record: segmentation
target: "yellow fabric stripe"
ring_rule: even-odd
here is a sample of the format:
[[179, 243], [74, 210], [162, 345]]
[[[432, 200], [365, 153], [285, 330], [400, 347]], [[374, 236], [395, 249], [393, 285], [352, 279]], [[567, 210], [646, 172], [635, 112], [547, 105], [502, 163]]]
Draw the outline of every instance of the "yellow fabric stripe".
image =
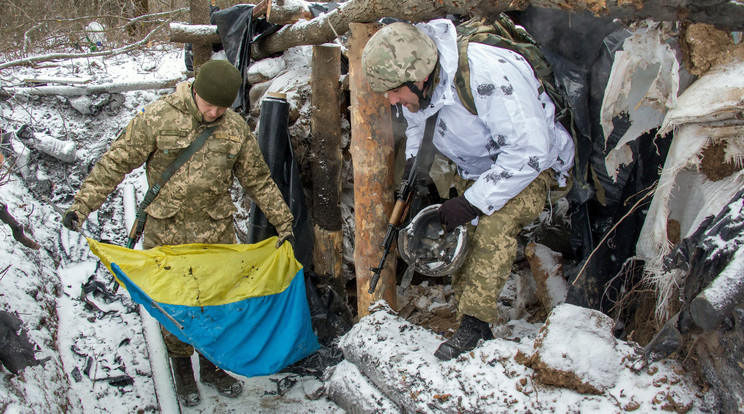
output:
[[265, 296], [282, 292], [288, 287], [295, 275], [301, 268], [289, 243], [284, 243], [279, 249], [275, 248], [276, 236], [255, 244], [194, 244], [162, 246], [147, 250], [132, 250], [119, 246], [101, 243], [89, 238], [87, 240], [92, 251], [111, 272], [111, 262], [117, 264], [129, 278], [154, 300], [161, 303], [192, 306], [207, 306], [227, 304], [253, 297]]

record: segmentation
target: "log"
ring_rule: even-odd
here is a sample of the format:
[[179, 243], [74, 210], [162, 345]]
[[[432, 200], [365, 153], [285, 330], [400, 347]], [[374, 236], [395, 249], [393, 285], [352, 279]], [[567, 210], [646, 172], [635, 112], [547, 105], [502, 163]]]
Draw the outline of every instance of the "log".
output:
[[[339, 46], [330, 44], [313, 47], [311, 84], [312, 92], [312, 105], [311, 130], [313, 138], [311, 152], [315, 158], [310, 170], [313, 178], [313, 220], [315, 227], [314, 269], [317, 274], [330, 275], [333, 279], [342, 277], [342, 215], [340, 206], [342, 184], [341, 180], [342, 158], [341, 144], [342, 136], [341, 121], [342, 117], [339, 92], [339, 84], [341, 60], [341, 51]], [[345, 283], [341, 283], [338, 287], [342, 287]]]
[[55, 85], [51, 86], [27, 87], [11, 87], [0, 90], [0, 98], [6, 99], [16, 95], [51, 96], [49, 95], [66, 96], [74, 96], [93, 95], [105, 93], [119, 93], [128, 91], [139, 90], [164, 89], [173, 87], [184, 78], [175, 78], [177, 79], [157, 80], [150, 80], [126, 82], [118, 82], [94, 85], [72, 86]]
[[[169, 41], [180, 43], [200, 43], [217, 44], [221, 43], [221, 39], [218, 33], [216, 25], [206, 24], [198, 24], [170, 23], [169, 28]], [[252, 21], [265, 15], [269, 4], [268, 0], [263, 0], [253, 6]]]
[[268, 7], [266, 13], [266, 20], [270, 23], [281, 25], [293, 24], [301, 20], [310, 20], [314, 17], [306, 2], [299, 2], [295, 0], [273, 0], [268, 3]]
[[391, 255], [381, 272], [379, 283], [374, 294], [368, 293], [372, 273], [371, 268], [377, 266], [382, 253], [381, 247], [387, 230], [387, 222], [393, 208], [393, 138], [390, 105], [385, 97], [372, 91], [361, 68], [361, 57], [362, 51], [368, 40], [379, 28], [380, 24], [366, 24], [352, 23], [348, 57], [349, 61], [351, 140], [350, 150], [352, 157], [354, 176], [355, 220], [356, 225], [354, 257], [356, 269], [358, 314], [360, 318], [369, 313], [368, 307], [378, 299], [383, 299], [391, 304], [396, 304], [396, 280], [394, 272], [395, 255]]
[[414, 21], [423, 21], [451, 14], [469, 16], [479, 15], [492, 18], [504, 11], [525, 9], [529, 6], [568, 10], [578, 12], [589, 10], [596, 15], [624, 20], [634, 20], [650, 18], [659, 21], [679, 21], [698, 23], [707, 23], [726, 30], [744, 30], [744, 7], [736, 2], [725, 0], [708, 0], [697, 2], [693, 5], [675, 0], [658, 1], [646, 0], [629, 1], [625, 0], [609, 0], [601, 2], [576, 2], [569, 0], [541, 0], [523, 1], [501, 0], [441, 0], [435, 1], [421, 0], [351, 0], [331, 11], [308, 21], [286, 26], [277, 32], [252, 44], [252, 57], [257, 60], [285, 50], [294, 46], [320, 44], [329, 42], [347, 31], [351, 22], [372, 22], [384, 17], [392, 17]]
[[169, 26], [170, 30], [169, 39], [171, 42], [190, 43], [194, 44], [199, 43], [206, 43], [210, 44], [215, 43], [221, 43], [221, 39], [217, 31], [217, 25], [202, 24], [198, 25], [194, 24], [190, 25], [182, 23], [171, 23]]
[[599, 16], [631, 21], [649, 18], [658, 21], [679, 21], [691, 23], [706, 23], [728, 31], [740, 31], [744, 29], [744, 8], [736, 2], [725, 0], [704, 0], [692, 5], [675, 0], [656, 1], [648, 0], [629, 1], [625, 0], [610, 0], [602, 2], [576, 2], [569, 0], [535, 0], [527, 1], [497, 0], [440, 0], [436, 1], [422, 0], [350, 0], [331, 11], [315, 18], [284, 27], [275, 33], [260, 39], [252, 45], [252, 58], [256, 61], [295, 46], [328, 43], [348, 30], [350, 22], [372, 22], [384, 17], [392, 17], [414, 21], [424, 21], [445, 16], [449, 14], [468, 16], [483, 16], [493, 18], [501, 12], [523, 10], [530, 6], [535, 7], [569, 10], [577, 13], [588, 10]]

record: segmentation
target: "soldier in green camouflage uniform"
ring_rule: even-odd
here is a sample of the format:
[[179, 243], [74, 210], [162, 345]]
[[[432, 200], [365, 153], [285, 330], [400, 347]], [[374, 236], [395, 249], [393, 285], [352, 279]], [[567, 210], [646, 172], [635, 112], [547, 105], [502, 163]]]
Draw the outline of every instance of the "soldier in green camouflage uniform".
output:
[[[236, 242], [233, 215], [237, 210], [232, 200], [230, 190], [235, 176], [278, 232], [277, 247], [293, 237], [292, 228], [293, 217], [270, 173], [255, 137], [242, 117], [230, 109], [242, 82], [240, 72], [227, 61], [213, 60], [202, 65], [195, 81], [178, 84], [175, 92], [147, 106], [131, 120], [126, 129], [112, 144], [110, 148], [96, 164], [76, 195], [63, 220], [64, 226], [73, 229], [99, 207], [129, 172], [145, 163], [149, 186], [153, 184], [176, 158], [206, 128], [216, 126], [204, 145], [175, 172], [146, 210], [147, 219], [143, 235], [143, 248], [191, 243], [227, 244]], [[193, 348], [162, 328], [164, 338], [172, 363], [178, 396], [185, 405], [197, 405], [200, 399], [191, 364]], [[242, 391], [242, 384], [200, 355], [201, 381], [215, 387], [224, 395], [236, 398]]]
[[[463, 225], [468, 226], [469, 252], [462, 267], [453, 276], [453, 286], [461, 321], [455, 334], [439, 346], [433, 355], [445, 361], [475, 348], [479, 341], [493, 339], [490, 324], [498, 321], [498, 297], [509, 275], [517, 250], [517, 235], [521, 228], [533, 221], [543, 209], [549, 189], [555, 183], [565, 188], [569, 171], [573, 164], [573, 145], [571, 137], [554, 117], [555, 107], [524, 57], [508, 49], [471, 42], [466, 46], [468, 70], [459, 63], [459, 45], [455, 26], [449, 20], [438, 19], [415, 25], [399, 22], [383, 27], [370, 38], [362, 54], [362, 67], [372, 90], [386, 95], [391, 105], [400, 105], [408, 123], [406, 155], [408, 159], [417, 155], [428, 119], [437, 119], [432, 134], [432, 145], [457, 166], [458, 176], [455, 183], [459, 195], [444, 202], [437, 210], [441, 224], [447, 232]], [[464, 105], [458, 88], [468, 88], [474, 98], [475, 113]], [[470, 85], [460, 85], [458, 75], [470, 73]]]

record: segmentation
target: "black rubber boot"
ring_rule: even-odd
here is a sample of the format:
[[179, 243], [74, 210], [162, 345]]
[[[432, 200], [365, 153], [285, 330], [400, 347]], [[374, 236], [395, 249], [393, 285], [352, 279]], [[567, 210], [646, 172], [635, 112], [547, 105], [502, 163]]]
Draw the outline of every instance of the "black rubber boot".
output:
[[233, 398], [238, 397], [242, 392], [242, 385], [240, 381], [230, 376], [223, 370], [216, 366], [204, 356], [200, 354], [199, 356], [200, 370], [200, 378], [201, 382], [214, 388], [222, 395]]
[[190, 357], [171, 357], [171, 363], [176, 390], [176, 393], [179, 400], [184, 406], [192, 407], [198, 405], [200, 401], [200, 395], [194, 376], [194, 374]]
[[468, 315], [464, 315], [461, 321], [459, 328], [453, 336], [439, 346], [434, 355], [441, 360], [450, 360], [465, 352], [473, 350], [477, 345], [480, 340], [489, 340], [494, 338], [488, 323]]

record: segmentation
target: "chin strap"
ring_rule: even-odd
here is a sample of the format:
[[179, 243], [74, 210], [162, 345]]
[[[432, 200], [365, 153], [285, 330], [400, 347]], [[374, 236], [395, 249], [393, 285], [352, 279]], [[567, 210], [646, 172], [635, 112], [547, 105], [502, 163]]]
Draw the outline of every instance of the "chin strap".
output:
[[421, 109], [423, 109], [429, 106], [434, 87], [439, 81], [439, 69], [440, 67], [438, 59], [431, 73], [424, 82], [423, 87], [423, 91], [421, 90], [411, 81], [404, 82], [401, 86], [407, 86], [419, 99], [419, 105]]

